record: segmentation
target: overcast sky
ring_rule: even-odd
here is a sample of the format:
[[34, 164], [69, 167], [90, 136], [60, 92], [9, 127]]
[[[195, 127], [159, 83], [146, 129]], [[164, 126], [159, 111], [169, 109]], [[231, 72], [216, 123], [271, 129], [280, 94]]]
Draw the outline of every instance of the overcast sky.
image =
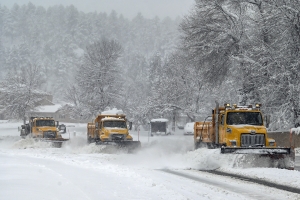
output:
[[119, 14], [123, 14], [124, 17], [131, 19], [136, 16], [138, 12], [141, 12], [144, 17], [149, 18], [153, 18], [156, 16], [163, 18], [168, 16], [173, 19], [178, 16], [182, 17], [182, 16], [186, 15], [194, 4], [194, 0], [29, 0], [1, 0], [0, 3], [1, 6], [5, 6], [10, 9], [16, 3], [19, 5], [29, 4], [27, 3], [30, 2], [37, 6], [42, 6], [46, 8], [50, 6], [62, 4], [62, 5], [67, 6], [73, 4], [79, 11], [88, 12], [95, 12], [93, 11], [101, 12], [105, 12], [109, 14], [113, 9]]

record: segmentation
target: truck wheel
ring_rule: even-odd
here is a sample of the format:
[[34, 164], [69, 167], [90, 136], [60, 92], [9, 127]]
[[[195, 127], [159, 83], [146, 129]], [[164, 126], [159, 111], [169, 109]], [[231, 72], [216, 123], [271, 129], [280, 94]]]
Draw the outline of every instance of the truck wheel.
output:
[[194, 150], [197, 150], [199, 148], [199, 144], [200, 143], [196, 142], [194, 144]]
[[207, 143], [207, 148], [210, 149], [214, 149], [214, 145], [211, 143]]
[[87, 143], [90, 144], [92, 140], [91, 137], [87, 136]]

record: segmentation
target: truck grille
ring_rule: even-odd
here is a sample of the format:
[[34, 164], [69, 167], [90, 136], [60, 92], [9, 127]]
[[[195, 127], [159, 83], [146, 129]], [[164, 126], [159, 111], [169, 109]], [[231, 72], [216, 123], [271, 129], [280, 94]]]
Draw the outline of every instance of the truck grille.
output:
[[111, 140], [124, 140], [125, 138], [125, 134], [111, 134]]
[[241, 137], [241, 147], [250, 147], [261, 146], [265, 146], [265, 138], [264, 134], [242, 134]]
[[44, 134], [44, 138], [56, 138], [56, 132], [52, 131], [45, 131]]

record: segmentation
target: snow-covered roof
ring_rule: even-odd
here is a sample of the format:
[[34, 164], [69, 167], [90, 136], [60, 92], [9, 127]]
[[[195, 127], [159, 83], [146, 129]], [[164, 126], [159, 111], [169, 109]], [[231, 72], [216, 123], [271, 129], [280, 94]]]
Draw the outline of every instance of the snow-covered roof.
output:
[[112, 108], [114, 109], [108, 110], [101, 112], [101, 114], [106, 115], [119, 115], [124, 114], [122, 110], [118, 110], [117, 108]]
[[156, 119], [152, 119], [151, 122], [168, 122], [168, 119], [163, 118], [160, 118]]
[[56, 105], [51, 105], [39, 106], [33, 111], [36, 112], [43, 112], [54, 113], [58, 111], [58, 109], [62, 107], [62, 105], [58, 104], [54, 104]]

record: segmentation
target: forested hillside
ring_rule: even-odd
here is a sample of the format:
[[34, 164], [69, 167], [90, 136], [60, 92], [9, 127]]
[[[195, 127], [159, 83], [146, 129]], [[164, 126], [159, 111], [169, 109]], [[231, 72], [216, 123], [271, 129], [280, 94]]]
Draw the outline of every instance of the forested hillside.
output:
[[10, 91], [10, 95], [2, 93], [0, 105], [9, 105], [5, 111], [11, 117], [22, 117], [27, 110], [32, 108], [35, 100], [32, 91], [52, 94], [56, 102], [63, 101], [71, 104], [67, 109], [76, 117], [89, 118], [108, 107], [117, 107], [124, 110], [133, 121], [145, 122], [154, 116], [163, 116], [171, 118], [174, 114], [185, 113], [193, 120], [199, 115], [204, 117], [209, 115], [216, 101], [222, 104], [226, 102], [245, 105], [262, 102], [264, 114], [271, 115], [272, 130], [289, 128], [297, 122], [300, 109], [299, 49], [300, 45], [300, 4], [298, 0], [227, 0], [221, 1], [195, 0], [195, 7], [182, 19], [145, 19], [142, 13], [130, 20], [115, 12], [107, 13], [84, 13], [74, 6], [56, 6], [48, 8], [38, 7], [30, 3], [26, 5], [16, 5], [9, 9], [0, 5], [0, 76], [2, 83], [1, 90]]
[[[114, 11], [110, 13], [83, 13], [73, 6], [66, 7], [59, 5], [47, 9], [30, 4], [24, 5], [15, 5], [10, 9], [0, 6], [0, 56], [1, 68], [0, 77], [9, 90], [13, 90], [20, 100], [21, 95], [18, 87], [22, 86], [23, 91], [27, 89], [27, 94], [21, 93], [30, 97], [30, 90], [38, 90], [52, 94], [56, 102], [63, 100], [76, 105], [78, 110], [82, 110], [80, 114], [90, 118], [90, 114], [98, 113], [107, 106], [120, 106], [127, 111], [126, 107], [132, 107], [136, 99], [147, 99], [147, 78], [149, 70], [150, 61], [153, 56], [158, 54], [164, 57], [172, 51], [177, 43], [179, 34], [178, 27], [181, 19], [159, 18], [147, 19], [140, 13], [130, 21]], [[112, 102], [104, 96], [98, 96], [93, 85], [89, 84], [89, 95], [83, 94], [84, 99], [72, 99], [68, 93], [76, 94], [71, 90], [77, 87], [76, 82], [85, 75], [78, 71], [88, 67], [83, 53], [88, 52], [89, 47], [103, 40], [113, 41], [120, 46], [120, 52], [116, 59], [116, 69], [110, 69], [111, 65], [106, 67], [109, 69], [96, 68], [93, 65], [90, 72], [96, 76], [92, 79], [85, 77], [90, 81], [95, 81], [103, 87], [107, 84], [120, 84], [115, 87], [119, 91], [108, 91], [112, 99], [118, 99], [118, 102]], [[111, 103], [103, 105], [94, 105], [91, 100], [99, 97], [95, 103], [102, 100]], [[40, 82], [34, 86], [23, 76], [27, 74], [35, 82]], [[36, 67], [37, 81], [28, 70]], [[114, 73], [117, 79], [112, 79], [110, 73]], [[14, 105], [14, 109], [18, 112], [20, 106]], [[97, 73], [105, 73], [104, 77]], [[24, 107], [32, 107], [30, 103]], [[14, 81], [12, 81], [12, 76], [16, 76]], [[7, 112], [8, 115], [16, 112]], [[16, 84], [11, 86], [11, 81]], [[14, 104], [20, 104], [16, 100]], [[75, 103], [81, 102], [80, 106]], [[9, 100], [7, 96], [3, 99]], [[130, 98], [135, 98], [131, 102]]]

